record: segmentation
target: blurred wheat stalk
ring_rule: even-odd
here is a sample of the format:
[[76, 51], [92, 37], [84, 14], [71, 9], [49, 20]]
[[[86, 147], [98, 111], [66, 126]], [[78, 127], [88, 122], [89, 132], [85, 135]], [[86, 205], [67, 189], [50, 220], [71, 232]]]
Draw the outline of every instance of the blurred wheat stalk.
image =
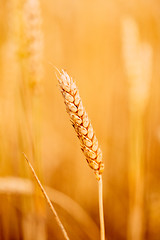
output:
[[[20, 42], [19, 57], [19, 62], [21, 66], [21, 72], [23, 79], [22, 87], [20, 92], [21, 96], [21, 100], [25, 106], [24, 117], [28, 122], [28, 128], [27, 128], [30, 132], [30, 149], [28, 149], [32, 155], [35, 162], [36, 170], [42, 178], [41, 161], [41, 90], [44, 70], [43, 67], [43, 45], [42, 18], [41, 13], [40, 4], [39, 0], [27, 0], [22, 3], [21, 28]], [[45, 212], [45, 208], [42, 201], [39, 201], [38, 196], [35, 195], [35, 205], [36, 213], [39, 217], [37, 223], [36, 229], [37, 234], [37, 238], [42, 240], [46, 239], [44, 216]]]
[[[21, 158], [21, 152], [24, 151], [32, 155], [36, 162], [36, 166], [39, 170], [40, 162], [41, 148], [40, 144], [41, 138], [40, 134], [41, 130], [41, 111], [40, 94], [38, 94], [43, 77], [43, 43], [42, 20], [39, 2], [39, 0], [30, 0], [22, 1], [12, 0], [7, 2], [6, 6], [7, 20], [7, 26], [8, 28], [6, 40], [2, 53], [3, 69], [2, 75], [3, 81], [1, 88], [5, 96], [1, 101], [6, 112], [3, 116], [3, 129], [8, 129], [9, 134], [8, 135], [1, 132], [1, 136], [3, 135], [4, 144], [6, 144], [5, 149], [0, 153], [5, 161], [5, 167], [3, 170], [3, 174], [15, 174], [14, 169], [8, 166], [12, 166], [12, 159], [14, 159], [14, 164], [17, 172], [21, 177], [26, 175], [25, 167]], [[39, 223], [37, 222], [38, 233], [38, 238], [44, 240], [45, 236], [44, 221], [42, 217], [44, 209], [40, 204], [34, 204], [38, 208], [37, 212], [41, 217]], [[31, 203], [23, 198], [21, 202], [21, 205], [25, 213], [28, 214], [28, 207]], [[29, 240], [34, 233], [30, 235], [25, 234], [26, 230], [24, 226], [24, 238]], [[9, 211], [6, 211], [4, 218], [9, 219], [10, 215]], [[13, 143], [10, 145], [15, 147], [9, 151], [8, 151], [11, 138]], [[21, 224], [25, 225], [25, 221]], [[4, 127], [6, 123], [8, 126]], [[8, 127], [10, 124], [12, 128]]]
[[145, 208], [144, 204], [145, 198], [145, 166], [144, 143], [144, 125], [143, 123], [145, 110], [146, 108], [149, 95], [151, 77], [152, 61], [152, 50], [150, 45], [146, 43], [141, 43], [137, 22], [133, 19], [128, 17], [123, 19], [122, 24], [122, 39], [123, 51], [124, 63], [127, 75], [128, 76], [129, 92], [130, 124], [130, 140], [129, 144], [130, 150], [129, 167], [128, 171], [129, 181], [129, 207], [128, 230], [128, 240], [140, 240], [144, 239], [145, 229]]
[[[41, 127], [41, 102], [40, 102], [42, 82], [44, 74], [43, 63], [43, 39], [42, 24], [42, 20], [39, 0], [26, 0], [22, 5], [21, 28], [20, 44], [19, 55], [19, 60], [21, 67], [22, 80], [23, 82], [21, 90], [21, 94], [25, 94], [25, 98], [21, 96], [24, 101], [24, 105], [29, 114], [28, 118], [30, 117], [32, 119], [28, 119], [31, 131], [32, 151], [33, 156], [36, 162], [36, 164], [40, 164], [40, 156], [41, 150], [40, 143], [41, 135], [40, 137]], [[25, 114], [27, 115], [27, 111]]]

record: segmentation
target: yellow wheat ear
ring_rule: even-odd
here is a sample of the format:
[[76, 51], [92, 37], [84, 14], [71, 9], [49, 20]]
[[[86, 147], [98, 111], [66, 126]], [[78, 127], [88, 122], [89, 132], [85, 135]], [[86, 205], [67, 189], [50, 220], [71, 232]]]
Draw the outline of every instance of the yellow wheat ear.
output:
[[94, 171], [95, 174], [98, 181], [100, 180], [100, 177], [104, 169], [104, 164], [102, 160], [102, 152], [98, 144], [98, 141], [90, 121], [86, 112], [83, 106], [81, 98], [77, 87], [75, 83], [64, 70], [60, 71], [62, 72], [58, 71], [59, 75], [58, 79], [59, 83], [60, 89], [64, 98], [65, 106], [66, 104], [66, 109], [70, 117], [73, 126], [81, 143], [81, 148], [84, 154], [89, 165]]

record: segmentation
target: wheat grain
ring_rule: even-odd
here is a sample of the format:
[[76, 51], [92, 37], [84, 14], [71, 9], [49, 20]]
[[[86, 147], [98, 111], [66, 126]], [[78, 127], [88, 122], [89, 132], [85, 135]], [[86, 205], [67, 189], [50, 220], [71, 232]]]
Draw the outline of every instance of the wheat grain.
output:
[[98, 141], [90, 121], [86, 112], [83, 106], [81, 98], [77, 87], [75, 83], [63, 69], [61, 72], [59, 72], [60, 77], [57, 77], [59, 82], [60, 88], [63, 96], [67, 111], [70, 117], [73, 126], [81, 143], [81, 148], [83, 152], [90, 167], [93, 169], [96, 176], [97, 180], [100, 180], [100, 177], [104, 169], [104, 164], [102, 160], [102, 152], [98, 144]]

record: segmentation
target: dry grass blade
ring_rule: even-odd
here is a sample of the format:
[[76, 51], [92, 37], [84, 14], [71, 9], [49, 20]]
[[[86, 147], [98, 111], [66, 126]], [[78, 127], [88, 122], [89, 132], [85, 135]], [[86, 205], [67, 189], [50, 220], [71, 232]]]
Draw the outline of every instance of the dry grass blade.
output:
[[33, 168], [26, 155], [25, 154], [24, 152], [23, 154], [24, 156], [33, 174], [33, 175], [37, 182], [46, 200], [48, 204], [51, 209], [51, 210], [55, 216], [57, 222], [63, 233], [65, 239], [69, 240], [68, 234], [67, 233], [62, 223], [61, 222], [61, 221], [58, 216], [56, 211], [47, 194], [40, 181]]

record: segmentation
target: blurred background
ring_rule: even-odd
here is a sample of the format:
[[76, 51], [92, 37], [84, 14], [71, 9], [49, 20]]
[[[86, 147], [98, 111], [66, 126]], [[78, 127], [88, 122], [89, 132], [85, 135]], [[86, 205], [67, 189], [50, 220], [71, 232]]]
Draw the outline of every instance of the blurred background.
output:
[[58, 85], [53, 65], [60, 69], [65, 69], [70, 76], [75, 80], [80, 92], [84, 106], [90, 118], [103, 153], [105, 168], [103, 175], [104, 193], [104, 207], [106, 234], [107, 240], [142, 240], [147, 239], [160, 240], [160, 191], [159, 187], [160, 167], [160, 115], [159, 111], [160, 95], [160, 73], [159, 69], [160, 57], [160, 2], [156, 0], [149, 1], [145, 0], [136, 1], [114, 0], [110, 1], [100, 0], [46, 0], [0, 0], [0, 7], [0, 140], [0, 239], [43, 239], [63, 239], [62, 234], [49, 208], [46, 204], [41, 193], [36, 185], [22, 153], [25, 152], [35, 169], [44, 186], [49, 186], [47, 193], [55, 203], [55, 207], [71, 239], [99, 239], [98, 185], [93, 173], [89, 168], [81, 151], [79, 142], [69, 120]]

